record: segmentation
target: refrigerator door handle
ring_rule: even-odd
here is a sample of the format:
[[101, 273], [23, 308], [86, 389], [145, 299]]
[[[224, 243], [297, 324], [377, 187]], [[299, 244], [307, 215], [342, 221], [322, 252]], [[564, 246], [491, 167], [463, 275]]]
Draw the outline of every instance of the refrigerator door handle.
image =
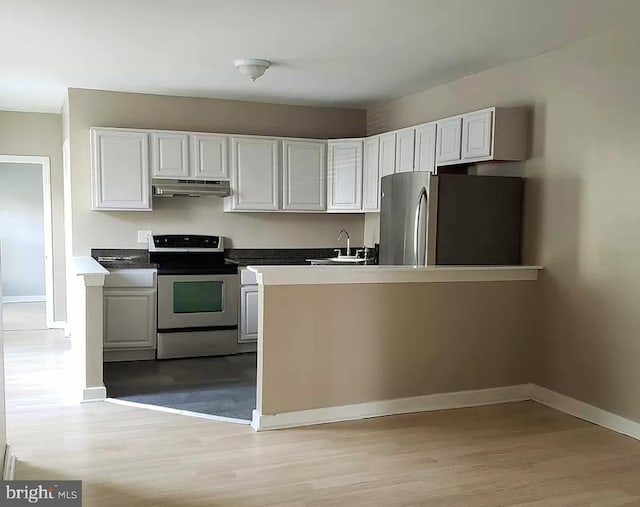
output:
[[420, 265], [418, 261], [419, 255], [418, 248], [419, 250], [420, 226], [420, 217], [422, 206], [423, 198], [426, 202], [428, 198], [427, 188], [423, 186], [420, 191], [418, 196], [418, 200], [415, 213], [414, 228], [414, 263], [416, 266]]

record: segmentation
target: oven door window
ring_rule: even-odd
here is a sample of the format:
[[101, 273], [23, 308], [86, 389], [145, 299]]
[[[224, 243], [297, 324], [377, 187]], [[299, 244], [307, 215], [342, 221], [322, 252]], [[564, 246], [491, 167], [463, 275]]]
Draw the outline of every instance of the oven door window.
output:
[[224, 282], [220, 281], [181, 281], [173, 283], [173, 311], [175, 314], [194, 313], [203, 313], [222, 312], [224, 309]]

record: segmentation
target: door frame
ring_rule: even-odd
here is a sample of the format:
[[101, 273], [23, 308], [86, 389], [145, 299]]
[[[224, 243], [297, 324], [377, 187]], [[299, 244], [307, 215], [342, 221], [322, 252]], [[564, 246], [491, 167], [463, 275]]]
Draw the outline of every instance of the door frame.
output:
[[52, 217], [51, 171], [50, 158], [45, 156], [4, 155], [0, 154], [0, 163], [12, 163], [33, 164], [40, 165], [42, 169], [43, 197], [44, 237], [45, 273], [45, 298], [46, 322], [48, 328], [58, 328], [63, 326], [63, 323], [56, 322], [54, 318], [53, 264]]

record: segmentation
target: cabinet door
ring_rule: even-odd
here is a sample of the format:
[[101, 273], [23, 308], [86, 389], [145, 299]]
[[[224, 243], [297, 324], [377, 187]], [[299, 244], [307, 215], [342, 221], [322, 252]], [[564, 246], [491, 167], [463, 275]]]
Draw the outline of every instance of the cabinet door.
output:
[[283, 148], [283, 209], [305, 211], [309, 210], [322, 211], [326, 209], [326, 161], [325, 157], [326, 147], [325, 142], [285, 140], [282, 142]]
[[92, 169], [92, 210], [126, 210], [151, 211], [151, 203], [150, 172], [148, 158], [149, 149], [147, 133], [142, 131], [111, 129], [91, 129]]
[[198, 134], [191, 134], [191, 176], [196, 179], [203, 180], [224, 180], [229, 179], [227, 146], [228, 142], [228, 136], [212, 134]]
[[104, 289], [104, 349], [131, 349], [156, 348], [156, 325], [155, 310], [156, 306], [155, 291], [146, 289]]
[[414, 171], [424, 171], [435, 172], [436, 134], [436, 123], [431, 123], [416, 127], [415, 142], [415, 154]]
[[489, 110], [464, 115], [462, 121], [462, 159], [471, 159], [491, 156], [492, 138], [492, 126], [493, 112]]
[[241, 292], [240, 331], [238, 339], [238, 343], [253, 342], [257, 341], [258, 335], [259, 308], [258, 299], [258, 288], [256, 284], [252, 286], [245, 286], [241, 287]]
[[363, 210], [368, 211], [379, 211], [379, 186], [380, 182], [379, 167], [379, 152], [380, 138], [377, 136], [364, 140], [363, 165]]
[[394, 173], [396, 164], [396, 132], [380, 135], [380, 150], [379, 155], [380, 173], [380, 177], [386, 176]]
[[188, 134], [177, 132], [151, 132], [151, 152], [152, 174], [154, 178], [184, 179], [189, 177], [188, 142]]
[[231, 137], [232, 154], [231, 159], [232, 193], [233, 210], [258, 210], [269, 211], [278, 210], [280, 206], [279, 149], [279, 143], [278, 139], [242, 137]]
[[414, 164], [414, 156], [415, 130], [414, 127], [398, 131], [396, 135], [396, 156], [395, 171], [396, 173], [407, 172], [412, 172]]
[[445, 163], [450, 163], [459, 161], [461, 157], [461, 129], [462, 121], [460, 117], [449, 119], [437, 123], [437, 150], [436, 161], [438, 165]]
[[362, 140], [350, 140], [348, 141], [329, 141], [328, 186], [328, 210], [362, 210]]

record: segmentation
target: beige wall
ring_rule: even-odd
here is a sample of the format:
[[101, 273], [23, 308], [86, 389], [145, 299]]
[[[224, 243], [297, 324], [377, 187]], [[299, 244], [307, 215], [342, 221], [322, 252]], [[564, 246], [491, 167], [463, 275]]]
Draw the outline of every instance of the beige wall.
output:
[[69, 89], [68, 98], [72, 185], [73, 255], [87, 255], [92, 247], [123, 248], [138, 248], [137, 229], [148, 229], [156, 233], [187, 233], [218, 234], [231, 238], [235, 247], [320, 247], [337, 245], [336, 238], [340, 229], [345, 228], [350, 232], [353, 245], [362, 244], [363, 215], [337, 215], [262, 213], [222, 213], [222, 199], [167, 199], [154, 201], [154, 212], [91, 212], [89, 127], [96, 126], [184, 130], [211, 132], [319, 138], [363, 136], [366, 126], [366, 113], [362, 110], [294, 106], [226, 100], [176, 97]]
[[259, 388], [258, 409], [263, 415], [471, 389], [478, 389], [528, 383], [532, 376], [531, 341], [535, 333], [537, 315], [531, 309], [534, 302], [537, 282], [436, 283], [270, 286], [265, 287], [261, 352], [262, 384]]
[[[640, 422], [640, 376], [638, 365], [640, 354], [640, 314], [638, 307], [640, 292], [640, 178], [637, 149], [640, 136], [640, 51], [640, 32], [620, 28], [617, 32], [597, 35], [566, 48], [488, 71], [435, 89], [372, 107], [368, 112], [368, 133], [376, 133], [489, 106], [525, 105], [532, 113], [532, 155], [521, 170], [527, 177], [525, 220], [525, 262], [543, 263], [545, 270], [539, 281], [541, 302], [539, 318], [545, 324], [537, 342], [539, 366], [535, 380], [546, 387]], [[367, 237], [374, 238], [378, 218], [368, 214], [365, 227]]]
[[61, 116], [56, 114], [28, 113], [0, 111], [0, 154], [7, 155], [18, 155], [45, 156], [50, 158], [53, 225], [54, 315], [54, 321], [66, 321], [65, 288], [65, 258], [64, 249], [65, 235], [63, 205], [63, 185], [61, 137]]

